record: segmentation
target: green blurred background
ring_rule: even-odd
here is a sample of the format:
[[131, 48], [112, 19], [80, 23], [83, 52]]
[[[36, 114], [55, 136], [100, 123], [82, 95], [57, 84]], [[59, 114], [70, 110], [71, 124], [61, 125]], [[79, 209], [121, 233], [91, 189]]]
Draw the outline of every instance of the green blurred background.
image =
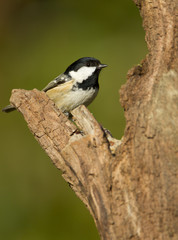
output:
[[[103, 70], [100, 77], [100, 93], [94, 102], [89, 108], [99, 122], [113, 133], [114, 137], [121, 138], [124, 132], [125, 123], [124, 114], [119, 102], [118, 90], [126, 80], [126, 74], [129, 68], [139, 63], [144, 57], [147, 52], [140, 16], [137, 8], [131, 0], [108, 1], [104, 0], [77, 1], [37, 0], [0, 0], [0, 78], [1, 84], [0, 107], [7, 105], [11, 93], [11, 89], [16, 88], [32, 89], [34, 88], [41, 89], [52, 79], [64, 71], [67, 66], [80, 57], [89, 56], [99, 58], [102, 63], [106, 63], [109, 67]], [[60, 239], [64, 240], [73, 239], [99, 239], [99, 237], [92, 218], [82, 202], [77, 198], [66, 182], [62, 179], [60, 171], [55, 168], [48, 157], [36, 141], [28, 129], [22, 116], [17, 112], [9, 114], [0, 113], [1, 152], [0, 169], [0, 237], [4, 240], [54, 240]]]

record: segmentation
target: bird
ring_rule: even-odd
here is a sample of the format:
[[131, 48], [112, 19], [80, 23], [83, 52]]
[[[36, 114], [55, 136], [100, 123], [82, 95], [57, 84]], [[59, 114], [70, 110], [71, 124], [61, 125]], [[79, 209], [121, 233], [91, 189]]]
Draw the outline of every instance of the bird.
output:
[[[98, 80], [101, 69], [107, 67], [107, 65], [101, 63], [98, 59], [91, 57], [82, 57], [76, 61], [71, 64], [65, 71], [65, 72], [61, 74], [49, 83], [46, 87], [42, 89], [47, 95], [63, 113], [69, 114], [72, 110], [81, 105], [87, 106], [94, 100], [98, 93], [99, 89], [99, 85]], [[2, 111], [7, 113], [12, 111], [16, 109], [13, 105], [9, 105], [2, 109]]]

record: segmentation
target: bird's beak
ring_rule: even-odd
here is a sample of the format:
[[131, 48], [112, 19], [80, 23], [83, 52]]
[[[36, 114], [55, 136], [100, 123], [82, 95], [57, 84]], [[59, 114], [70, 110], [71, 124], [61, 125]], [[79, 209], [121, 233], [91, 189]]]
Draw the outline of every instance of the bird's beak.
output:
[[107, 65], [105, 64], [99, 64], [98, 68], [101, 69], [107, 67]]

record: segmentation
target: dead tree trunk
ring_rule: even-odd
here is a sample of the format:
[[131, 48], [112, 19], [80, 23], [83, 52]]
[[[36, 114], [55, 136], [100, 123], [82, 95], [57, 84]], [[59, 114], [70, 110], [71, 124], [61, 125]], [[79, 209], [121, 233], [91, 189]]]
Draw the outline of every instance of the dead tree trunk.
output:
[[178, 203], [177, 187], [178, 151], [178, 76], [177, 71], [178, 65], [176, 56], [177, 52], [176, 5], [176, 0], [152, 0], [148, 1], [134, 0], [139, 8], [143, 21], [149, 52], [142, 64], [129, 70], [127, 83], [120, 90], [122, 107], [125, 109], [126, 125], [125, 133], [122, 141], [117, 140], [106, 134], [88, 110], [83, 105], [72, 112], [78, 126], [83, 132], [78, 131], [75, 125], [68, 120], [54, 105], [48, 98], [45, 93], [37, 91], [14, 90], [11, 97], [10, 101], [23, 115], [31, 131], [57, 167], [62, 170], [63, 176], [75, 192], [88, 208], [92, 215], [102, 239], [106, 240], [147, 239], [178, 239], [178, 226], [176, 226], [178, 213], [176, 207]]

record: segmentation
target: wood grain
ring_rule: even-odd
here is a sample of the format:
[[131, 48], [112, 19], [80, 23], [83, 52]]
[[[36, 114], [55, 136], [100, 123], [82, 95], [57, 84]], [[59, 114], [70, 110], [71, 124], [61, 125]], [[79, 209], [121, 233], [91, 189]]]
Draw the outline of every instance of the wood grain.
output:
[[86, 205], [93, 217], [102, 240], [124, 240], [128, 239], [137, 240], [150, 240], [154, 239], [165, 240], [178, 240], [178, 186], [177, 182], [178, 168], [178, 91], [177, 28], [177, 15], [176, 0], [152, 0], [148, 1], [134, 0], [139, 8], [143, 21], [149, 53], [140, 65], [134, 67], [128, 72], [126, 84], [120, 89], [121, 103], [125, 111], [126, 124], [125, 133], [121, 141], [113, 138], [96, 120], [90, 112], [83, 106], [76, 108], [72, 113], [75, 124], [68, 119], [61, 111], [57, 109], [52, 101], [48, 98], [46, 94], [35, 89], [31, 91], [21, 90], [13, 90], [10, 101], [23, 115], [32, 133], [57, 167], [62, 170], [63, 176], [78, 196]]

